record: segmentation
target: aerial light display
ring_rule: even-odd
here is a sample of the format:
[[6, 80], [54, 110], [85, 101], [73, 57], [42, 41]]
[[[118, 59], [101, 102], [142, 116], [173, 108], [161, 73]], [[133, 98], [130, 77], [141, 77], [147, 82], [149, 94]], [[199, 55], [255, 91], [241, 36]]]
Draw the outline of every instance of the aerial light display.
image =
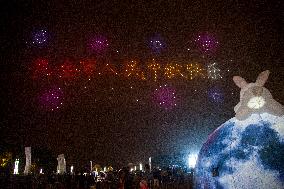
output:
[[[30, 67], [31, 73], [33, 79], [58, 79], [67, 83], [66, 81], [76, 81], [80, 78], [90, 78], [96, 76], [114, 76], [125, 77], [131, 79], [145, 80], [158, 82], [160, 80], [170, 79], [169, 80], [176, 79], [190, 80], [197, 79], [209, 79], [216, 80], [222, 78], [221, 68], [219, 70], [217, 63], [208, 64], [207, 68], [202, 64], [195, 62], [185, 64], [172, 62], [162, 64], [154, 59], [145, 62], [145, 66], [140, 62], [136, 60], [128, 60], [123, 63], [121, 67], [117, 66], [110, 61], [105, 61], [103, 64], [100, 60], [93, 58], [88, 58], [77, 61], [72, 61], [68, 58], [64, 59], [61, 64], [54, 63], [51, 65], [48, 59], [44, 58], [37, 58]], [[70, 84], [71, 82], [67, 82]]]
[[221, 73], [221, 69], [219, 68], [217, 63], [215, 62], [210, 64], [207, 67], [207, 72], [208, 78], [214, 80], [221, 79], [223, 78]]
[[88, 59], [84, 60], [80, 61], [80, 62], [82, 73], [84, 73], [88, 78], [92, 76], [93, 75], [94, 75], [96, 68], [96, 60], [92, 59]]
[[67, 58], [61, 66], [60, 65], [59, 72], [59, 77], [63, 79], [64, 80], [70, 80], [68, 81], [75, 79], [78, 75], [79, 71], [80, 73], [80, 69], [78, 69], [78, 68], [73, 62], [68, 59]]
[[172, 64], [167, 64], [164, 69], [164, 76], [165, 74], [166, 78], [171, 79], [179, 77], [183, 77], [184, 79], [185, 75], [183, 73], [183, 66], [179, 64], [171, 63]]
[[36, 47], [44, 47], [48, 45], [50, 39], [50, 35], [48, 31], [49, 30], [43, 29], [37, 29], [33, 31], [31, 35], [31, 44]]
[[117, 69], [113, 64], [109, 63], [105, 64], [101, 69], [100, 68], [99, 75], [107, 75], [111, 76], [111, 75], [115, 76], [113, 75], [118, 75], [118, 73]]
[[145, 76], [144, 72], [141, 70], [139, 66], [137, 61], [133, 60], [132, 61], [126, 62], [126, 64], [124, 66], [123, 73], [126, 77], [130, 78], [134, 78], [144, 80], [146, 79]]
[[162, 85], [160, 86], [154, 90], [153, 99], [155, 104], [162, 108], [166, 110], [171, 110], [175, 107], [177, 106], [177, 101], [176, 92], [175, 88], [171, 87], [167, 85]]
[[51, 66], [49, 64], [49, 60], [44, 58], [38, 58], [34, 60], [32, 66], [31, 65], [32, 78], [35, 79], [50, 77], [51, 77], [52, 71]]
[[152, 77], [155, 82], [156, 82], [158, 78], [158, 74], [161, 70], [161, 64], [157, 63], [155, 59], [152, 59], [152, 62], [151, 62], [147, 65], [149, 73], [151, 73], [148, 75], [153, 75]]
[[215, 35], [208, 32], [203, 32], [205, 33], [200, 33], [196, 38], [195, 40], [194, 40], [197, 46], [197, 47], [200, 51], [202, 53], [206, 55], [212, 55], [216, 52], [219, 45], [219, 43]]
[[166, 45], [163, 39], [160, 34], [157, 34], [153, 36], [149, 39], [149, 44], [148, 44], [152, 52], [157, 54], [162, 52], [165, 49]]
[[222, 90], [218, 87], [213, 87], [209, 89], [208, 92], [208, 96], [211, 102], [218, 103], [222, 103], [224, 100], [224, 96]]
[[194, 79], [195, 78], [205, 78], [206, 75], [205, 70], [199, 63], [188, 63], [190, 64], [186, 64], [186, 72], [185, 77], [190, 80]]
[[100, 55], [104, 54], [107, 50], [109, 46], [109, 43], [107, 37], [106, 37], [102, 35], [96, 35], [92, 37], [91, 37], [88, 42], [87, 45], [87, 49], [88, 47], [89, 52], [94, 53]]
[[55, 87], [52, 87], [42, 90], [42, 92], [40, 92], [39, 97], [38, 96], [40, 107], [43, 108], [45, 110], [49, 111], [53, 111], [59, 109], [63, 106], [64, 96], [64, 94], [62, 88], [54, 86]]

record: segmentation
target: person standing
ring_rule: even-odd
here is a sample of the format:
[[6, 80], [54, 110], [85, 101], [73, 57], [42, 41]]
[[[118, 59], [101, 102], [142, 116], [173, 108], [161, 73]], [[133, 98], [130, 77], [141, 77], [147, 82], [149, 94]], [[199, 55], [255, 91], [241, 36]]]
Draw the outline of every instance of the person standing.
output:
[[140, 182], [139, 184], [139, 188], [142, 189], [149, 189], [148, 183], [147, 182], [147, 178], [145, 177], [143, 177]]
[[120, 171], [119, 169], [118, 176], [118, 184], [117, 188], [120, 189], [125, 189], [125, 179], [126, 175], [125, 170], [121, 169]]

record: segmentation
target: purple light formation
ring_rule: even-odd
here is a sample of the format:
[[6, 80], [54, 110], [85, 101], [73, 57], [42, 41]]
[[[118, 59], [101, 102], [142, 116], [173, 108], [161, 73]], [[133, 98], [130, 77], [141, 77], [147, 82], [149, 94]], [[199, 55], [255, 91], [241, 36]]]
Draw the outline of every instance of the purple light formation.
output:
[[39, 102], [41, 107], [46, 110], [51, 111], [53, 111], [60, 108], [63, 104], [63, 93], [62, 88], [58, 87], [54, 87], [47, 89], [42, 92], [39, 97]]
[[199, 34], [195, 40], [197, 46], [200, 51], [205, 54], [210, 55], [211, 55], [216, 52], [219, 43], [215, 36], [212, 34], [206, 33], [202, 33], [204, 34]]
[[208, 94], [210, 101], [217, 103], [222, 103], [224, 99], [223, 94], [220, 88], [214, 87], [208, 90]]
[[154, 94], [154, 103], [158, 105], [160, 107], [166, 110], [170, 110], [174, 108], [177, 104], [176, 91], [175, 89], [166, 85], [162, 86], [158, 87], [160, 88], [155, 89]]
[[39, 47], [45, 46], [48, 43], [49, 35], [47, 31], [48, 30], [42, 29], [41, 30], [37, 30], [32, 33], [32, 44]]
[[88, 48], [90, 52], [93, 52], [99, 54], [105, 53], [109, 45], [108, 41], [106, 37], [99, 35], [101, 36], [97, 36], [90, 38], [90, 39], [88, 43]]
[[160, 35], [156, 35], [152, 37], [151, 37], [149, 41], [149, 46], [151, 50], [155, 53], [160, 53], [164, 50], [165, 46], [165, 43]]

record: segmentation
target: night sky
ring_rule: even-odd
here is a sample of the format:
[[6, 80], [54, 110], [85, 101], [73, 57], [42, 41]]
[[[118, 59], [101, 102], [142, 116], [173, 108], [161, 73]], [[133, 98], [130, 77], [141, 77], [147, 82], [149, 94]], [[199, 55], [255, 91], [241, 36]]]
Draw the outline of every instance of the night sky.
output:
[[[162, 154], [187, 153], [196, 153], [212, 131], [234, 115], [233, 107], [238, 103], [239, 90], [232, 80], [232, 76], [240, 75], [248, 81], [254, 81], [260, 72], [269, 69], [271, 74], [266, 86], [278, 102], [284, 104], [284, 87], [283, 44], [283, 9], [281, 9], [281, 1], [256, 0], [250, 1], [187, 1], [131, 1], [15, 1], [1, 2], [0, 20], [1, 44], [1, 109], [0, 142], [22, 147], [27, 146], [36, 146], [50, 149], [54, 155], [65, 154], [67, 163], [82, 166], [91, 160], [102, 165], [122, 166], [130, 162], [134, 163], [145, 162], [148, 158]], [[170, 79], [161, 76], [156, 82], [149, 78], [145, 80], [123, 76], [125, 62], [135, 59], [140, 63], [140, 68], [144, 70], [153, 58], [162, 65], [172, 62], [182, 65], [196, 61], [205, 67], [212, 62], [217, 62], [222, 78], [198, 78], [191, 80], [178, 77]], [[213, 34], [219, 43], [211, 53], [202, 52], [196, 43], [196, 38], [200, 33]], [[101, 77], [96, 71], [88, 76], [82, 72], [80, 61], [94, 59], [101, 69]], [[50, 77], [42, 77], [42, 70], [37, 72], [34, 65], [38, 59], [48, 60], [52, 74]], [[44, 94], [51, 90], [58, 95], [59, 102], [47, 105], [42, 101]], [[166, 99], [166, 106], [160, 106], [156, 91], [163, 89], [175, 94]], [[93, 36], [107, 40], [107, 45], [94, 49], [94, 45], [90, 45], [90, 39], [97, 39]], [[60, 69], [66, 62], [81, 70], [80, 72], [64, 73]], [[40, 31], [47, 31], [47, 40], [35, 45], [35, 35]], [[118, 70], [118, 75], [113, 75], [102, 69], [108, 62]], [[160, 49], [153, 49], [152, 38], [162, 44]]]

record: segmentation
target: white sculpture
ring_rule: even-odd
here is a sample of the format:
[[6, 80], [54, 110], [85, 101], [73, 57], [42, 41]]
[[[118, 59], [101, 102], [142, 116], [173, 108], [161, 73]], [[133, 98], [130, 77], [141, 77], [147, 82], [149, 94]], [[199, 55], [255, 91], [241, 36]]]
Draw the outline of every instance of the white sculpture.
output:
[[19, 168], [18, 170], [19, 164], [19, 159], [16, 159], [15, 162], [14, 170], [14, 174], [19, 174]]
[[58, 154], [57, 162], [58, 160], [57, 172], [58, 174], [62, 174], [66, 173], [66, 162], [64, 156], [64, 154], [60, 154], [59, 156]]
[[25, 167], [24, 174], [29, 174], [30, 173], [31, 163], [31, 147], [25, 147], [25, 151], [26, 161]]
[[271, 94], [268, 89], [265, 88], [264, 85], [268, 78], [270, 72], [267, 70], [261, 73], [260, 73], [255, 83], [247, 83], [242, 77], [238, 76], [234, 76], [233, 79], [236, 85], [241, 88], [240, 95], [240, 102], [235, 106], [234, 110], [236, 114], [236, 118], [239, 120], [244, 120], [254, 113], [258, 113], [258, 114], [266, 112], [272, 115], [279, 116], [280, 116], [284, 115], [284, 109], [282, 105], [273, 99], [273, 98]]

